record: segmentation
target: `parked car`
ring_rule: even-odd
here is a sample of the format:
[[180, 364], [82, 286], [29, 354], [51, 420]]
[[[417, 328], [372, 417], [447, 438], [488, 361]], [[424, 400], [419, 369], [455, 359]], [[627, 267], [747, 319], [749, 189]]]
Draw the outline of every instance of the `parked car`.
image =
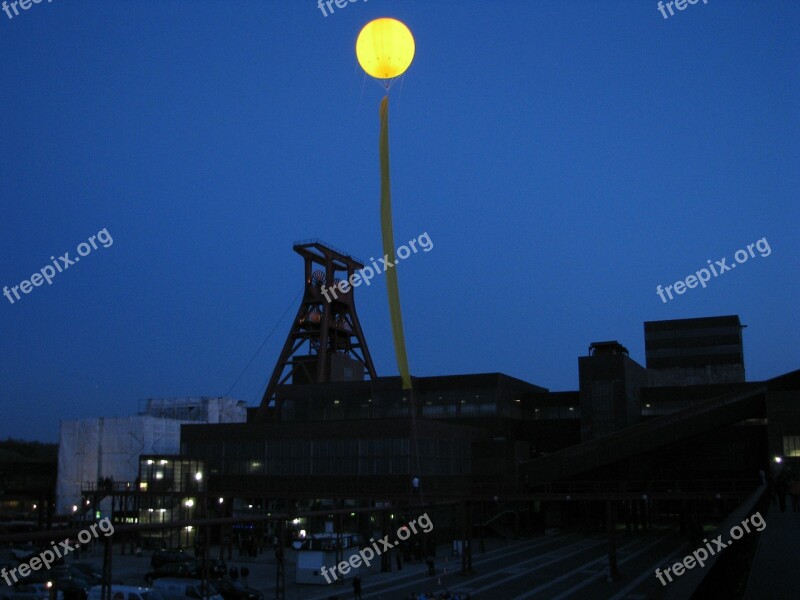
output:
[[[150, 588], [134, 586], [116, 585], [111, 585], [111, 596], [112, 600], [163, 600], [160, 594], [156, 591]], [[102, 586], [96, 586], [90, 589], [88, 596], [88, 600], [100, 600], [101, 596]]]
[[25, 545], [13, 547], [10, 551], [11, 556], [18, 561], [23, 561], [33, 555], [36, 550], [35, 546], [31, 543]]
[[202, 575], [199, 563], [194, 560], [190, 562], [167, 563], [158, 568], [153, 571], [146, 573], [144, 577], [145, 582], [150, 585], [156, 580], [167, 577], [178, 578], [198, 578]]
[[22, 583], [9, 587], [3, 586], [0, 590], [0, 600], [49, 600], [50, 594], [50, 588], [53, 584], [41, 583]]
[[79, 576], [68, 576], [55, 579], [52, 583], [57, 593], [56, 600], [87, 600], [89, 591], [95, 586], [95, 583], [83, 578]]
[[190, 562], [194, 559], [180, 548], [178, 549], [164, 549], [154, 552], [151, 558], [151, 566], [153, 569], [157, 569], [162, 566], [171, 563]]
[[262, 592], [254, 588], [247, 587], [241, 582], [232, 580], [231, 578], [226, 576], [214, 581], [213, 584], [224, 600], [264, 600], [264, 596]]
[[201, 580], [197, 579], [162, 578], [154, 582], [154, 589], [160, 593], [164, 600], [205, 600], [207, 595], [209, 600], [224, 600], [212, 584], [206, 583], [209, 589], [205, 589]]
[[[89, 566], [76, 564], [54, 566], [46, 570], [33, 571], [24, 581], [27, 583], [45, 583], [49, 582], [53, 583], [59, 580], [75, 580], [80, 582], [80, 585], [85, 585], [86, 590], [102, 583], [102, 577], [94, 577], [98, 574]], [[71, 587], [69, 583], [66, 586]]]
[[[35, 546], [31, 544], [23, 546], [19, 546], [11, 549], [10, 554], [17, 562], [19, 564], [30, 562], [31, 558], [39, 556], [44, 549]], [[64, 563], [63, 557], [58, 557], [51, 564], [56, 565], [60, 565]]]

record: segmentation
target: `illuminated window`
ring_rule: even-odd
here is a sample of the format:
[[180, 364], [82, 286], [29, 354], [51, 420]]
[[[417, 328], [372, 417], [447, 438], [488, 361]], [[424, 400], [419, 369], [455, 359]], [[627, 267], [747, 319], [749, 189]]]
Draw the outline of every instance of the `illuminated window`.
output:
[[800, 435], [793, 436], [783, 436], [783, 452], [784, 456], [789, 457], [800, 457]]

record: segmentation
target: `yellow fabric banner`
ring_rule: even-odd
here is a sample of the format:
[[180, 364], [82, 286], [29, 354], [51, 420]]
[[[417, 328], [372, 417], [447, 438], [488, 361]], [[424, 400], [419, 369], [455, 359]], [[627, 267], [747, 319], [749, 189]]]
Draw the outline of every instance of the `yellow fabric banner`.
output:
[[[380, 130], [379, 147], [381, 174], [381, 224], [384, 254], [388, 255], [388, 260], [393, 266], [396, 262], [392, 220], [390, 180], [388, 126], [388, 95], [382, 99], [380, 107]], [[411, 389], [411, 383], [404, 337], [397, 274], [394, 266], [385, 270], [391, 323], [393, 334], [395, 351], [403, 389]]]

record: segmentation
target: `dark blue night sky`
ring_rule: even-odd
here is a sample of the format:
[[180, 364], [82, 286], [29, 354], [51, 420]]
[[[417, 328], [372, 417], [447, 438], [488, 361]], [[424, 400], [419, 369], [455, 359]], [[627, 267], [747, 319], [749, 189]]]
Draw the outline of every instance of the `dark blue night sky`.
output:
[[[556, 390], [577, 389], [577, 359], [592, 341], [619, 339], [644, 364], [642, 321], [738, 313], [743, 321], [747, 379], [764, 379], [798, 368], [798, 239], [800, 175], [800, 3], [789, 1], [701, 1], [665, 20], [652, 0], [527, 2], [374, 0], [354, 2], [324, 17], [313, 0], [161, 0], [157, 2], [56, 0], [35, 4], [11, 19], [0, 11], [0, 198], [0, 286], [13, 287], [105, 228], [113, 239], [12, 304], [0, 295], [0, 397], [3, 407], [1, 436], [56, 441], [59, 420], [133, 414], [142, 397], [224, 395], [273, 327], [275, 332], [230, 394], [255, 405], [285, 339], [303, 282], [302, 259], [291, 250], [293, 241], [318, 237], [363, 259], [382, 254], [379, 223], [378, 108], [383, 89], [357, 65], [353, 47], [360, 28], [373, 17], [392, 16], [405, 22], [416, 36], [417, 54], [407, 74], [392, 87], [390, 116], [395, 240], [399, 244], [427, 231], [435, 247], [413, 255], [398, 267], [411, 372], [417, 376], [499, 371]], [[356, 291], [358, 311], [379, 375], [396, 375], [384, 279]], [[664, 304], [655, 287], [669, 285], [763, 237], [771, 250]]]

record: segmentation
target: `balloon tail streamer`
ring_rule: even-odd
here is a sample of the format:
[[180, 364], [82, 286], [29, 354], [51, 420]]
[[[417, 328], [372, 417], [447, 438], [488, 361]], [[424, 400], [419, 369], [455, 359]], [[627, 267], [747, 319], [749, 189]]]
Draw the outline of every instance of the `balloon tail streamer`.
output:
[[[396, 262], [392, 220], [390, 181], [388, 127], [388, 96], [384, 96], [380, 106], [380, 130], [379, 147], [381, 174], [381, 224], [384, 254], [388, 255], [388, 260], [393, 266]], [[405, 344], [396, 268], [385, 269], [391, 323], [393, 333], [395, 352], [402, 383], [402, 389], [412, 389]]]

